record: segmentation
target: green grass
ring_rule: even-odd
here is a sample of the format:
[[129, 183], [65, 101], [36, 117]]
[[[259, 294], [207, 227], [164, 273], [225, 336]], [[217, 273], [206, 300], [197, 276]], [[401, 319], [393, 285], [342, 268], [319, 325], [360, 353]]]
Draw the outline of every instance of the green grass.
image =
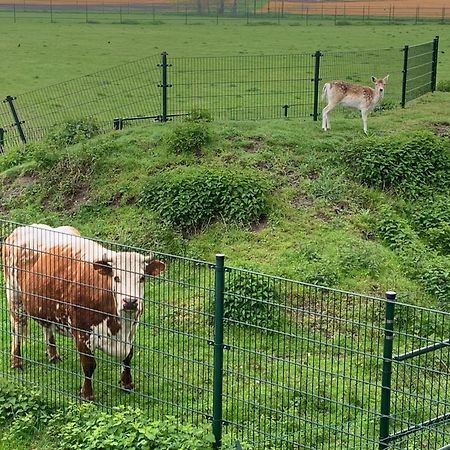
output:
[[[417, 247], [404, 250], [385, 244], [374, 225], [387, 207], [411, 227], [408, 210], [415, 205], [396, 196], [358, 184], [341, 159], [346, 146], [364, 137], [359, 116], [335, 110], [332, 131], [324, 134], [311, 119], [255, 122], [216, 122], [211, 124], [212, 140], [197, 153], [172, 153], [165, 142], [174, 124], [152, 124], [107, 134], [67, 149], [52, 150], [47, 144], [9, 150], [0, 159], [0, 217], [27, 223], [72, 224], [87, 235], [213, 262], [215, 253], [223, 252], [229, 265], [381, 297], [388, 288], [398, 291], [400, 300], [443, 309], [448, 303], [428, 292], [416, 262], [437, 260], [448, 265], [448, 256], [438, 255], [416, 231], [412, 230]], [[239, 432], [250, 437], [258, 427], [321, 449], [361, 449], [365, 438], [376, 438], [378, 424], [373, 412], [378, 411], [381, 338], [378, 328], [384, 315], [380, 304], [325, 294], [317, 297], [295, 291], [283, 297], [290, 307], [297, 301], [308, 313], [293, 313], [281, 321], [282, 331], [294, 334], [290, 337], [227, 325], [226, 340], [236, 347], [226, 355], [226, 386], [230, 389], [225, 408], [227, 418], [244, 426]], [[239, 24], [189, 26], [179, 25], [36, 24], [30, 23], [1, 23], [4, 49], [5, 94], [22, 92], [157, 52], [169, 41], [174, 55], [220, 55], [304, 52], [312, 50], [400, 46], [405, 43], [427, 41], [438, 32], [445, 43], [449, 27], [407, 26], [341, 27], [246, 26]], [[205, 317], [211, 298], [209, 292], [195, 286], [195, 279], [210, 283], [212, 272], [196, 265], [185, 270], [173, 261], [163, 279], [147, 289], [159, 303], [148, 303], [145, 318], [152, 326], [141, 327], [135, 344], [142, 350], [135, 355], [136, 394], [126, 395], [117, 388], [119, 369], [115, 362], [99, 352], [95, 388], [99, 401], [108, 405], [142, 403], [148, 414], [174, 413], [191, 421], [197, 413], [159, 401], [167, 398], [202, 412], [211, 410], [211, 367], [203, 362], [211, 359], [211, 325]], [[267, 219], [248, 227], [218, 219], [198, 233], [184, 233], [162, 222], [156, 213], [136, 201], [147, 183], [155, 174], [184, 166], [242, 167], [257, 170], [274, 185]], [[69, 339], [57, 338], [65, 360], [58, 368], [46, 364], [40, 329], [34, 324], [25, 348], [32, 360], [18, 377], [33, 384], [37, 377], [48, 390], [49, 402], [58, 407], [64, 400], [59, 391], [76, 397], [80, 378], [79, 360]], [[409, 103], [406, 109], [385, 110], [369, 116], [369, 132], [376, 136], [388, 136], [399, 131], [430, 130], [450, 116], [449, 93], [438, 92]], [[442, 370], [439, 361], [424, 358], [395, 381], [399, 391], [416, 379], [418, 384], [397, 397], [396, 412], [400, 416], [412, 408], [419, 421], [434, 411], [426, 397], [440, 398], [446, 391], [446, 381], [435, 382]], [[396, 354], [445, 336], [447, 322], [440, 314], [415, 312], [409, 307], [398, 307], [398, 322], [401, 332], [396, 341]], [[10, 378], [7, 312], [2, 298], [0, 372]], [[450, 77], [448, 54], [443, 53], [438, 72], [440, 78]], [[17, 443], [17, 448], [46, 448], [45, 444]], [[437, 369], [423, 383], [425, 366]], [[415, 389], [422, 399], [410, 408]], [[363, 434], [359, 442], [345, 432]], [[341, 321], [350, 318], [357, 319], [361, 325]], [[68, 32], [80, 34], [75, 42]]]
[[[159, 53], [164, 49], [171, 56], [203, 56], [281, 54], [312, 52], [316, 50], [330, 51], [361, 50], [379, 48], [399, 48], [406, 44], [428, 42], [436, 35], [440, 35], [442, 50], [450, 36], [450, 27], [442, 25], [398, 26], [372, 25], [363, 27], [357, 26], [338, 27], [313, 25], [306, 27], [295, 27], [288, 24], [268, 26], [248, 26], [241, 23], [207, 24], [196, 26], [188, 26], [178, 23], [163, 24], [154, 26], [145, 24], [133, 25], [60, 23], [36, 23], [27, 21], [14, 24], [7, 21], [1, 21], [3, 70], [0, 96], [15, 95], [94, 72], [137, 59]], [[450, 57], [446, 51], [439, 54], [438, 78], [445, 79], [450, 77]], [[380, 74], [373, 75], [384, 76], [384, 69], [379, 67]]]

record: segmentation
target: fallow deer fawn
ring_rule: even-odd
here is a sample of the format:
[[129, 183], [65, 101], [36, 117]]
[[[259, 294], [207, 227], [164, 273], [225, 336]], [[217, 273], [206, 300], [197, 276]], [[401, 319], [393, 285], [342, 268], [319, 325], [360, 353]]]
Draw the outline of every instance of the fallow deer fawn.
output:
[[382, 99], [384, 95], [384, 88], [389, 76], [389, 74], [383, 78], [378, 79], [372, 76], [372, 80], [374, 83], [374, 88], [354, 84], [338, 80], [325, 83], [322, 94], [322, 98], [327, 100], [328, 104], [323, 110], [322, 115], [322, 129], [326, 131], [331, 128], [330, 125], [329, 114], [335, 106], [340, 105], [357, 109], [361, 111], [364, 132], [367, 134], [367, 122], [368, 114]]

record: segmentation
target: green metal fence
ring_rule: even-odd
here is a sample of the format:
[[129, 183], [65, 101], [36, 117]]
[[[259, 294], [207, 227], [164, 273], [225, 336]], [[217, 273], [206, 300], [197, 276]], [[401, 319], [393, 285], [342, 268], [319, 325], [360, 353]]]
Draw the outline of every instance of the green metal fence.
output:
[[[134, 356], [130, 363], [135, 385], [134, 392], [123, 392], [117, 385], [122, 362], [100, 351], [96, 352], [97, 367], [93, 376], [93, 385], [97, 403], [106, 408], [119, 404], [138, 406], [149, 416], [155, 418], [168, 414], [193, 423], [210, 421], [218, 445], [222, 438], [253, 444], [257, 449], [438, 449], [450, 443], [449, 354], [449, 313], [405, 304], [391, 292], [384, 298], [340, 291], [227, 266], [222, 254], [212, 263], [158, 253], [156, 258], [165, 262], [166, 270], [158, 276], [146, 278], [144, 308], [134, 340]], [[57, 344], [63, 360], [57, 364], [48, 362], [42, 329], [31, 316], [29, 334], [22, 347], [23, 371], [10, 369], [10, 342], [13, 337], [5, 295], [12, 292], [32, 295], [34, 291], [26, 281], [30, 277], [43, 274], [26, 262], [57, 253], [55, 246], [68, 238], [55, 232], [42, 248], [39, 229], [33, 239], [14, 244], [11, 240], [3, 250], [19, 250], [15, 258], [4, 260], [1, 272], [15, 270], [15, 284], [0, 277], [0, 375], [4, 378], [39, 386], [53, 405], [64, 405], [69, 399], [79, 400], [78, 390], [82, 379], [78, 355], [71, 337], [57, 336]], [[118, 251], [134, 251], [147, 255], [151, 252], [113, 243], [88, 240], [83, 244]], [[0, 220], [0, 237], [3, 242], [18, 224]], [[63, 295], [49, 293], [47, 300], [63, 308]], [[48, 285], [59, 280], [54, 267], [44, 275]], [[56, 325], [67, 329], [71, 326], [60, 321]]]
[[196, 109], [206, 109], [217, 119], [262, 119], [311, 117], [316, 121], [321, 111], [320, 90], [326, 80], [343, 79], [370, 86], [372, 75], [380, 77], [390, 74], [384, 103], [405, 106], [406, 102], [435, 89], [436, 81], [438, 38], [433, 41], [419, 46], [407, 46], [403, 49], [381, 49], [347, 52], [313, 52], [304, 54], [212, 57], [171, 57], [166, 52], [86, 76], [13, 97], [8, 95], [0, 106], [0, 146], [4, 146], [41, 138], [53, 126], [74, 118], [95, 117], [104, 131], [149, 119], [163, 121], [187, 115]]

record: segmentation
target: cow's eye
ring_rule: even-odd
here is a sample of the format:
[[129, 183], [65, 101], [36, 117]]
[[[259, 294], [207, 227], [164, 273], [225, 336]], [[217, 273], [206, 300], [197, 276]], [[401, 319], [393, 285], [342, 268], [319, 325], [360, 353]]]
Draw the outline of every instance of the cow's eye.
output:
[[120, 280], [119, 276], [114, 276], [114, 280], [117, 284], [118, 282], [119, 284]]
[[145, 276], [141, 276], [139, 280], [140, 283], [143, 283], [145, 280]]

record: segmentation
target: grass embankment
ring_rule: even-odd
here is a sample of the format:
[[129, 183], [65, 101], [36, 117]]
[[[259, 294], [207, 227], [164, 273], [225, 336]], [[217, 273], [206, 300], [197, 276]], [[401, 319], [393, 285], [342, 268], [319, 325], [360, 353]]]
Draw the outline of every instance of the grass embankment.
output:
[[[20, 222], [76, 225], [84, 235], [212, 261], [216, 252], [227, 254], [227, 264], [381, 297], [386, 289], [398, 290], [401, 299], [445, 309], [448, 298], [448, 170], [448, 137], [432, 137], [448, 133], [448, 124], [441, 119], [450, 115], [447, 93], [434, 93], [412, 103], [407, 108], [374, 113], [369, 120], [370, 137], [363, 136], [360, 117], [349, 112], [333, 112], [333, 131], [323, 134], [318, 123], [302, 123], [292, 120], [267, 122], [201, 123], [181, 132], [180, 124], [150, 125], [96, 137], [67, 147], [60, 144], [68, 135], [55, 133], [45, 142], [11, 149], [0, 159], [1, 184], [0, 209], [2, 217]], [[289, 339], [253, 331], [230, 331], [228, 336], [238, 347], [253, 341], [258, 350], [244, 362], [249, 378], [242, 377], [242, 396], [256, 401], [244, 425], [249, 430], [256, 428], [283, 431], [285, 440], [314, 445], [319, 439], [331, 448], [349, 448], [352, 433], [376, 439], [373, 417], [365, 413], [377, 409], [377, 390], [357, 383], [379, 374], [379, 360], [370, 356], [382, 334], [376, 333], [362, 344], [353, 339], [354, 330], [339, 327], [339, 333], [328, 336], [329, 327], [307, 319], [288, 325], [298, 335]], [[137, 395], [146, 394], [149, 411], [158, 411], [154, 398], [161, 398], [167, 390], [170, 400], [186, 401], [200, 410], [209, 402], [210, 377], [197, 362], [188, 372], [182, 361], [193, 350], [188, 338], [141, 329], [136, 345], [143, 350], [136, 358]], [[40, 334], [34, 334], [27, 346], [34, 350], [22, 378], [31, 382], [38, 377], [49, 390], [50, 402], [60, 403], [59, 390], [76, 395], [79, 371], [72, 343], [64, 340], [62, 372], [36, 365], [45, 358]], [[208, 336], [209, 326], [186, 309], [201, 299], [195, 290], [180, 296], [175, 292], [164, 299], [171, 303], [158, 317], [157, 305], [148, 305], [147, 313], [154, 328], [181, 330]], [[226, 179], [237, 183], [247, 193], [256, 213], [246, 217], [246, 207], [234, 215], [220, 214], [204, 198]], [[212, 184], [198, 190], [198, 197], [211, 216], [199, 214], [196, 223], [186, 222], [191, 205], [184, 201], [171, 211], [159, 209], [163, 199], [170, 206], [170, 186], [181, 189], [197, 171]], [[101, 355], [96, 375], [98, 396], [108, 404], [137, 402], [136, 398], [114, 393], [118, 368]], [[255, 188], [262, 179], [267, 193], [261, 208], [245, 176], [254, 173]], [[311, 354], [312, 364], [295, 370], [298, 354]], [[363, 317], [378, 323], [381, 311], [361, 308]], [[230, 387], [243, 360], [230, 361]], [[211, 352], [206, 342], [195, 349], [199, 360]], [[229, 420], [242, 420], [240, 408], [230, 405]], [[367, 344], [361, 363], [353, 365], [353, 354]], [[146, 377], [148, 367], [162, 369], [160, 377]], [[7, 336], [5, 332], [2, 364], [7, 365]], [[336, 314], [344, 314], [348, 305], [335, 303]], [[303, 416], [312, 421], [298, 430], [298, 419]], [[240, 198], [229, 191], [225, 192], [235, 206]], [[422, 212], [428, 208], [433, 223], [425, 221]], [[166, 359], [163, 353], [168, 347], [177, 355]], [[274, 411], [258, 418], [253, 416], [272, 407]], [[211, 173], [226, 173], [228, 177], [210, 178]], [[403, 161], [412, 154], [417, 156], [406, 165]], [[192, 215], [203, 212], [192, 204]], [[319, 343], [317, 348], [309, 343], [310, 336]], [[335, 349], [346, 347], [345, 357]], [[151, 188], [159, 200], [153, 204]], [[299, 388], [303, 401], [294, 397]], [[274, 387], [270, 380], [284, 380]], [[389, 148], [390, 142], [398, 142], [398, 147]], [[184, 216], [176, 215], [181, 210], [188, 213]], [[326, 347], [332, 338], [335, 346]], [[370, 157], [375, 167], [370, 171]], [[320, 373], [326, 367], [325, 379]], [[326, 424], [318, 429], [315, 423]]]
[[[212, 131], [212, 140], [198, 152], [173, 152], [165, 141], [175, 124], [155, 125], [112, 133], [67, 149], [51, 150], [32, 145], [7, 152], [0, 162], [2, 181], [1, 211], [3, 217], [22, 222], [70, 223], [80, 228], [84, 234], [167, 252], [211, 260], [216, 252], [226, 253], [228, 264], [253, 268], [268, 273], [373, 294], [382, 294], [385, 289], [416, 290], [417, 286], [405, 273], [396, 253], [386, 248], [370, 225], [380, 218], [381, 209], [387, 207], [404, 210], [409, 200], [367, 187], [356, 181], [351, 169], [343, 160], [347, 146], [354, 141], [364, 141], [359, 116], [335, 111], [332, 132], [322, 133], [319, 124], [301, 124], [293, 120], [273, 122], [208, 124]], [[163, 222], [156, 213], [139, 201], [144, 188], [157, 175], [175, 168], [186, 167], [221, 167], [238, 171], [242, 168], [252, 169], [272, 183], [269, 212], [265, 218], [249, 227], [242, 227], [221, 219], [194, 232], [178, 229]], [[435, 132], [448, 107], [445, 93], [435, 93], [415, 102], [406, 109], [376, 113], [369, 119], [369, 129], [378, 136], [388, 136], [402, 130], [427, 129]], [[347, 266], [341, 262], [350, 254], [357, 255], [369, 266], [363, 271], [358, 270], [359, 263]]]

